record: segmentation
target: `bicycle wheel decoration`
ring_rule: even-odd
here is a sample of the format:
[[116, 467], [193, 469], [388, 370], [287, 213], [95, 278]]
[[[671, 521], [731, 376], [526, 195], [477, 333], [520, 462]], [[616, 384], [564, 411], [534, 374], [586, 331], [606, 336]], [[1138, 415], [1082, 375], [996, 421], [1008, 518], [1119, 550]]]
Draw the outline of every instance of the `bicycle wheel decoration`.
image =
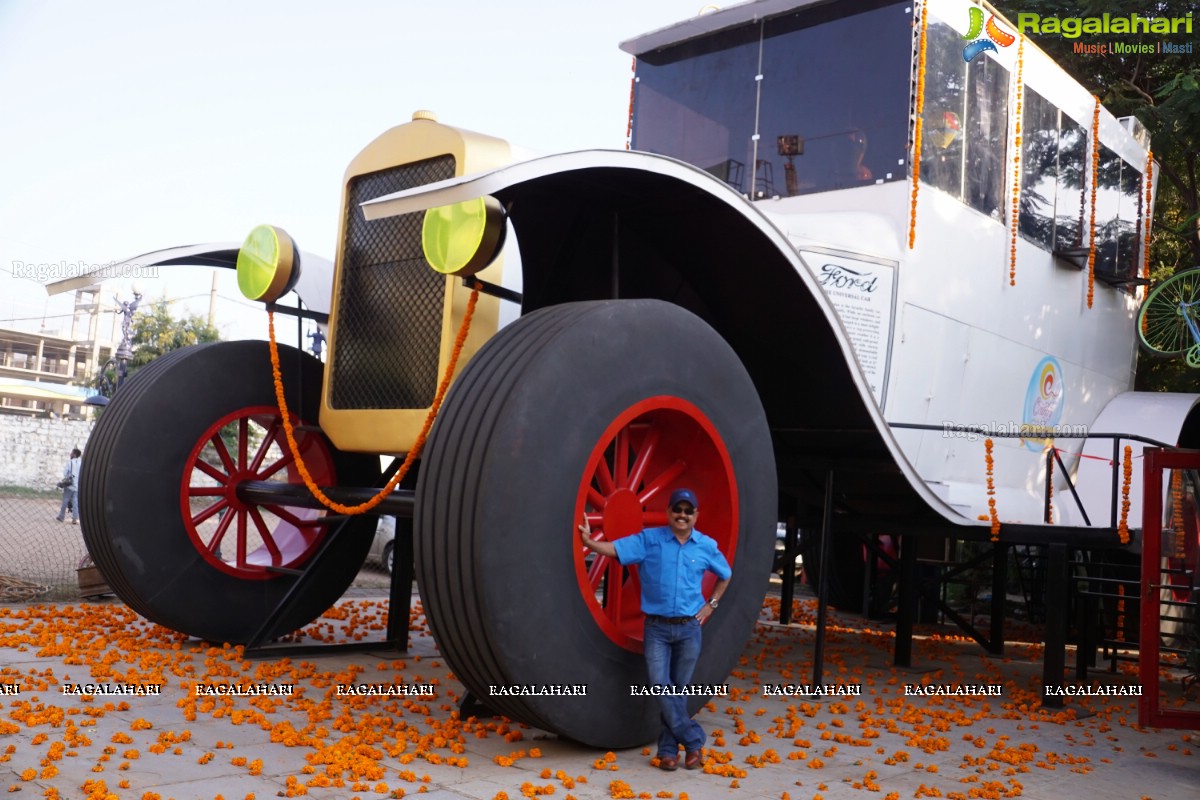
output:
[[1141, 344], [1148, 352], [1165, 357], [1185, 355], [1189, 366], [1200, 367], [1200, 269], [1192, 269], [1176, 274], [1153, 289], [1143, 303], [1138, 313], [1137, 328]]

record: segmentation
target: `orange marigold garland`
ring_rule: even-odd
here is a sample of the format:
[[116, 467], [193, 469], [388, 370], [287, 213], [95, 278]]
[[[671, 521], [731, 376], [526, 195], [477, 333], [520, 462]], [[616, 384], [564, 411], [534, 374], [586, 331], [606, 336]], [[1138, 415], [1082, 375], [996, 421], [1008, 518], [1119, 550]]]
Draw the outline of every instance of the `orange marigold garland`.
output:
[[1152, 216], [1152, 198], [1153, 184], [1152, 180], [1153, 170], [1153, 154], [1150, 150], [1147, 155], [1147, 161], [1143, 179], [1145, 188], [1144, 195], [1143, 261], [1143, 279], [1150, 280], [1150, 239]]
[[988, 499], [989, 517], [991, 521], [991, 541], [995, 542], [999, 540], [1000, 522], [996, 507], [994, 479], [994, 463], [993, 452], [994, 444], [992, 439], [988, 436], [985, 440], [986, 483]]
[[269, 345], [275, 392], [289, 449], [306, 487], [326, 507], [340, 514], [360, 514], [370, 511], [389, 495], [406, 475], [421, 453], [434, 420], [440, 408], [467, 337], [479, 294], [477, 285], [472, 291], [454, 345], [446, 371], [436, 393], [422, 428], [415, 442], [398, 471], [376, 495], [363, 503], [352, 506], [341, 504], [328, 497], [316, 483], [303, 461], [295, 438], [294, 429], [285, 399], [278, 349], [276, 341], [273, 310], [268, 309], [269, 334]]
[[1018, 49], [1017, 60], [1015, 131], [1013, 165], [1013, 177], [1010, 250], [1010, 269], [1009, 276], [1010, 286], [1015, 286], [1015, 276], [1017, 257], [1017, 243], [1019, 223], [1019, 201], [1021, 186], [1022, 126], [1023, 84], [1023, 54], [1024, 38], [1021, 34]]
[[[1053, 524], [1053, 471], [1054, 459], [1052, 455], [1047, 459], [1047, 473], [1046, 477], [1047, 493], [1047, 518], [1046, 520], [1048, 524]], [[1053, 443], [1049, 446], [1053, 449]]]
[[921, 9], [920, 28], [918, 51], [918, 68], [916, 92], [915, 119], [913, 138], [912, 169], [912, 182], [908, 244], [909, 249], [914, 248], [915, 238], [917, 205], [919, 189], [919, 177], [922, 146], [922, 133], [927, 45], [927, 7], [923, 4]]
[[1099, 125], [1101, 105], [1099, 97], [1094, 95], [1094, 107], [1092, 129], [1091, 186], [1090, 201], [1088, 272], [1087, 307], [1092, 309], [1094, 296], [1096, 245], [1096, 212], [1100, 147], [1099, 138]]
[[1117, 588], [1119, 598], [1117, 602], [1116, 637], [1118, 641], [1125, 641], [1124, 629], [1125, 621], [1125, 588], [1124, 584], [1118, 583]]
[[1121, 544], [1128, 544], [1130, 540], [1130, 533], [1128, 525], [1128, 515], [1131, 504], [1130, 497], [1130, 490], [1132, 475], [1132, 446], [1126, 445], [1124, 449], [1124, 454], [1122, 468], [1123, 473], [1121, 494], [1122, 498], [1120, 518], [1118, 524], [1118, 536]]
[[627, 129], [625, 145], [626, 150], [631, 149], [631, 142], [633, 122], [636, 79], [636, 67], [637, 59], [633, 56], [631, 67], [631, 81], [629, 105], [627, 123]]
[[1174, 535], [1174, 557], [1180, 558], [1185, 556], [1185, 536], [1183, 512], [1183, 501], [1182, 472], [1178, 470], [1173, 470], [1171, 486], [1172, 504], [1172, 528]]

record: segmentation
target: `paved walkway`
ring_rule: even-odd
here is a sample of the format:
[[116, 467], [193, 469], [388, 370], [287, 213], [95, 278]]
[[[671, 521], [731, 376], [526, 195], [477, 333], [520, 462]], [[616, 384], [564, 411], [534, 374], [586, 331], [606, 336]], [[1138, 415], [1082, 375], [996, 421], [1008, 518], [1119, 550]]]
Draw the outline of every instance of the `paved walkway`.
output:
[[[247, 660], [234, 648], [207, 647], [143, 622], [116, 601], [92, 604], [0, 607], [0, 686], [19, 686], [19, 694], [0, 697], [0, 788], [27, 798], [267, 798], [305, 795], [318, 798], [427, 796], [431, 800], [536, 796], [563, 798], [845, 798], [993, 797], [1186, 800], [1200, 798], [1200, 732], [1138, 730], [1133, 696], [1071, 700], [1063, 713], [1039, 707], [1040, 644], [1010, 644], [1006, 658], [990, 658], [945, 628], [920, 627], [911, 672], [891, 668], [891, 631], [839, 616], [828, 638], [826, 684], [861, 687], [861, 697], [764, 697], [764, 688], [809, 682], [812, 648], [811, 601], [798, 603], [798, 626], [760, 625], [729, 685], [730, 696], [712, 701], [698, 717], [711, 736], [703, 771], [665, 773], [650, 766], [647, 748], [603, 754], [503, 720], [460, 723], [452, 712], [463, 689], [444, 667], [418, 613], [413, 618], [414, 639], [408, 655], [367, 653]], [[386, 602], [375, 599], [347, 600], [307, 630], [307, 639], [380, 639]], [[434, 698], [335, 697], [337, 683], [437, 684]], [[295, 688], [294, 696], [197, 696], [192, 686], [224, 683]], [[87, 684], [162, 684], [162, 696], [80, 696], [63, 692]], [[999, 688], [999, 697], [905, 696], [906, 683], [933, 686]], [[1120, 674], [1096, 673], [1096, 680], [1111, 685], [1137, 685], [1124, 667]]]

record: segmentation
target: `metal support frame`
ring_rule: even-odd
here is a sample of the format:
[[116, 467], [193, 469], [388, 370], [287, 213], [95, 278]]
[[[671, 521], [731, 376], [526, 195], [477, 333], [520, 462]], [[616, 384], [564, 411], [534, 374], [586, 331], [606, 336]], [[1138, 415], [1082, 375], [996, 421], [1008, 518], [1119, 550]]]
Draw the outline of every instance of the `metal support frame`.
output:
[[1007, 603], [1008, 545], [1000, 542], [994, 542], [992, 549], [992, 580], [990, 614], [989, 639], [986, 648], [991, 655], [1002, 656], [1005, 648], [1004, 635], [1004, 622]]
[[272, 657], [280, 655], [305, 655], [354, 651], [394, 650], [400, 654], [407, 653], [409, 642], [409, 619], [412, 607], [411, 598], [414, 575], [413, 540], [411, 526], [397, 524], [393, 550], [393, 569], [390, 581], [388, 615], [385, 637], [382, 641], [333, 644], [317, 644], [273, 645], [265, 642], [266, 633], [304, 591], [311, 582], [312, 569], [321, 559], [334, 537], [330, 535], [319, 551], [300, 573], [280, 603], [247, 644], [245, 650], [246, 657]]
[[814, 687], [823, 685], [824, 652], [825, 634], [828, 606], [828, 583], [829, 553], [832, 539], [834, 471], [830, 468], [826, 473], [823, 516], [820, 538], [819, 567], [821, 578], [818, 584], [818, 598], [812, 679], [811, 683]]
[[485, 281], [473, 276], [461, 277], [462, 285], [468, 288], [476, 288], [482, 293], [520, 305], [523, 301], [523, 294], [507, 288]]
[[917, 579], [917, 540], [911, 533], [900, 537], [900, 555], [899, 600], [894, 657], [895, 666], [912, 667], [912, 641], [918, 592]]
[[1043, 706], [1061, 709], [1064, 698], [1060, 695], [1046, 695], [1046, 688], [1062, 686], [1065, 664], [1065, 654], [1069, 597], [1069, 581], [1067, 545], [1063, 543], [1054, 543], [1049, 545], [1047, 592], [1047, 611], [1045, 627], [1045, 648], [1043, 656]]
[[788, 501], [787, 508], [781, 508], [782, 514], [785, 520], [785, 533], [781, 592], [780, 623], [784, 625], [791, 625], [792, 607], [794, 599], [796, 579], [794, 565], [798, 550], [798, 526], [794, 499]]
[[[413, 535], [411, 525], [399, 525], [400, 519], [411, 519], [413, 493], [409, 490], [398, 490], [378, 506], [398, 517], [393, 548], [393, 565], [389, 593], [388, 622], [384, 640], [375, 642], [359, 642], [342, 644], [272, 645], [265, 644], [269, 632], [312, 582], [316, 567], [325, 558], [351, 518], [343, 516], [302, 570], [286, 570], [296, 578], [276, 607], [246, 644], [245, 652], [247, 656], [301, 655], [345, 651], [377, 650], [394, 649], [401, 653], [407, 652], [409, 620], [414, 569]], [[239, 497], [252, 498], [261, 493], [270, 494], [272, 484], [264, 485], [260, 482], [248, 482], [239, 487]], [[295, 496], [288, 499], [289, 504], [320, 508], [316, 500], [305, 490], [289, 487]], [[326, 491], [336, 497], [372, 491], [342, 487]], [[380, 485], [386, 484], [401, 463], [397, 458], [379, 480]], [[273, 495], [274, 502], [278, 502], [278, 495]]]
[[[900, 575], [899, 613], [903, 615], [906, 604], [913, 604], [910, 626], [916, 623], [916, 603], [922, 599], [931, 603], [947, 618], [991, 654], [1002, 655], [1004, 648], [1003, 626], [1005, 607], [1005, 597], [1002, 591], [998, 602], [996, 598], [997, 580], [1002, 590], [1007, 581], [1007, 543], [996, 543], [991, 551], [964, 562], [960, 562], [933, 581], [922, 581], [916, 566], [918, 533], [907, 533], [901, 537], [901, 557], [897, 559], [882, 549], [872, 537], [866, 541], [869, 559], [881, 558]], [[985, 636], [975, 628], [974, 621], [964, 618], [948, 605], [942, 595], [942, 587], [960, 574], [988, 559], [992, 559], [993, 579], [993, 596], [990, 604], [989, 635]], [[903, 548], [905, 540], [909, 540], [909, 546], [913, 553], [914, 565], [905, 565]], [[900, 641], [900, 628], [897, 632], [897, 648]]]
[[[985, 540], [986, 531], [971, 527], [925, 528], [902, 519], [849, 518], [838, 522], [841, 535], [861, 534], [867, 544], [867, 564], [863, 566], [869, 588], [876, 559], [881, 557], [899, 570], [899, 606], [894, 657], [896, 666], [911, 667], [913, 630], [918, 598], [927, 597], [991, 654], [1003, 655], [1009, 548], [1020, 545], [1045, 547], [1046, 592], [1042, 600], [1045, 611], [1045, 647], [1042, 678], [1044, 688], [1063, 686], [1066, 667], [1066, 652], [1072, 609], [1086, 615], [1090, 596], [1097, 593], [1092, 585], [1073, 594], [1071, 552], [1078, 550], [1127, 550], [1129, 546], [1116, 543], [1121, 445], [1126, 441], [1142, 442], [1146, 447], [1146, 538], [1151, 538], [1150, 514], [1161, 514], [1161, 479], [1154, 485], [1149, 478], [1151, 453], [1165, 444], [1136, 434], [1091, 432], [1087, 437], [1112, 439], [1112, 486], [1108, 527], [1097, 527], [1089, 517], [1060, 454], [1052, 448], [1047, 454], [1047, 475], [1054, 463], [1085, 524], [1076, 526], [1014, 523], [1002, 524], [1001, 539], [984, 555], [941, 574], [931, 588], [917, 578], [917, 540], [924, 535], [948, 539]], [[938, 590], [948, 580], [987, 557], [992, 563], [990, 618], [986, 637], [945, 604]], [[812, 683], [819, 685], [823, 677], [825, 634], [828, 606], [828, 579], [833, 522], [833, 468], [826, 465], [823, 517], [820, 535], [819, 583]], [[1090, 631], [1082, 624], [1076, 672], [1085, 676], [1087, 668], [1094, 665], [1094, 656], [1089, 656]], [[871, 533], [883, 529], [900, 537], [900, 558], [882, 552]], [[785, 576], [780, 619], [784, 624], [790, 623], [794, 583]], [[942, 430], [936, 425], [890, 423], [895, 429]], [[794, 522], [788, 522], [787, 556], [794, 558]], [[1063, 697], [1044, 694], [1045, 707], [1063, 707]], [[1157, 590], [1158, 576], [1142, 578], [1143, 591]], [[1157, 608], [1157, 600], [1150, 602], [1143, 596], [1141, 606], [1143, 616]], [[1200, 451], [1188, 451], [1196, 460], [1183, 468], [1200, 470]], [[1049, 522], [1051, 490], [1045, 487], [1045, 522]], [[970, 429], [982, 435], [1007, 436], [982, 429]], [[1057, 438], [1084, 438], [1080, 435], [1064, 435]], [[1088, 580], [1099, 578], [1088, 569]], [[1147, 662], [1143, 653], [1143, 670]]]

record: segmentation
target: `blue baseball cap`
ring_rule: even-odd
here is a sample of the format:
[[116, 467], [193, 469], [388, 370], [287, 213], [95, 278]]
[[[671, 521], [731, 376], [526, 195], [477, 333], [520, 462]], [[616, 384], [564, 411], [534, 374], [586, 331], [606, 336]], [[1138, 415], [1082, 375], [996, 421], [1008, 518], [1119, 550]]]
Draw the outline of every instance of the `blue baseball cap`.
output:
[[695, 494], [689, 489], [685, 488], [681, 488], [674, 491], [671, 495], [668, 503], [668, 507], [672, 507], [682, 501], [689, 502], [694, 508], [698, 508], [698, 502]]

